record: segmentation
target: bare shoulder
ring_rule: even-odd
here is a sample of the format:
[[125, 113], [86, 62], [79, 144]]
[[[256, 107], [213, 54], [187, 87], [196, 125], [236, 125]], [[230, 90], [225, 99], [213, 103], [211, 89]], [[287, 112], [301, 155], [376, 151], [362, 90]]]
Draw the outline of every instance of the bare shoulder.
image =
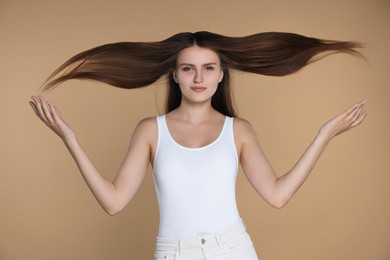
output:
[[133, 139], [146, 141], [146, 142], [150, 143], [154, 143], [154, 142], [157, 137], [157, 133], [158, 131], [157, 126], [157, 122], [156, 117], [150, 117], [140, 120], [135, 129], [133, 135]]
[[243, 148], [250, 144], [256, 143], [257, 136], [250, 122], [244, 119], [235, 117], [234, 120], [233, 126], [234, 132], [234, 137], [236, 145], [239, 158], [241, 158], [241, 153], [243, 150]]
[[137, 123], [137, 128], [142, 128], [142, 130], [150, 130], [157, 127], [157, 122], [156, 117], [147, 117], [149, 118], [145, 118], [139, 121], [138, 125]]
[[240, 140], [244, 140], [247, 138], [253, 137], [254, 134], [255, 136], [255, 132], [252, 126], [248, 120], [241, 118], [234, 118], [234, 126], [235, 137]]

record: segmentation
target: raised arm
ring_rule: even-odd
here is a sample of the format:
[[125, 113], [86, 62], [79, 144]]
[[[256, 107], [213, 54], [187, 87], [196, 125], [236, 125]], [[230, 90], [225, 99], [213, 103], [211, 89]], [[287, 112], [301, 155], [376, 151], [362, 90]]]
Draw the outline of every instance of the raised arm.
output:
[[308, 177], [325, 148], [332, 138], [339, 134], [349, 130], [354, 127], [360, 125], [367, 115], [367, 111], [363, 112], [364, 100], [351, 107], [322, 126], [318, 134], [292, 169], [285, 174], [279, 177], [272, 168], [261, 148], [255, 132], [249, 123], [241, 119], [235, 123], [236, 143], [238, 143], [241, 164], [244, 172], [251, 184], [262, 198], [275, 208], [280, 208], [287, 204], [287, 203]]
[[151, 119], [145, 119], [138, 124], [131, 139], [128, 151], [117, 174], [116, 178], [112, 181], [107, 180], [104, 176], [100, 174], [87, 155], [79, 143], [74, 132], [64, 121], [61, 116], [59, 109], [42, 97], [32, 97], [30, 104], [38, 117], [52, 130], [62, 139], [75, 161], [82, 175], [88, 186], [99, 203], [108, 214], [113, 215], [121, 211], [133, 197], [143, 180], [151, 157], [151, 145], [155, 137], [156, 125], [155, 120]]

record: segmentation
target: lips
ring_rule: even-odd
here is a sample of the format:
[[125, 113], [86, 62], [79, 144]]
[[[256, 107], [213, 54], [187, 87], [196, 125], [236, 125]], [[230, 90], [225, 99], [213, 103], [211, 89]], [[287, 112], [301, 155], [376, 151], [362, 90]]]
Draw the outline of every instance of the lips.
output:
[[206, 88], [206, 87], [199, 86], [195, 86], [190, 88], [192, 89], [192, 90], [196, 92], [201, 92], [207, 89]]

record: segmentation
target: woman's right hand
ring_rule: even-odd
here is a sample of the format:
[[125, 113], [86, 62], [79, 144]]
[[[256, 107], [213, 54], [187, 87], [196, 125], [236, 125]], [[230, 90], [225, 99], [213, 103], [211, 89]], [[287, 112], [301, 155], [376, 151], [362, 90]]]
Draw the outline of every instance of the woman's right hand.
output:
[[69, 127], [67, 123], [62, 120], [61, 114], [58, 108], [51, 103], [50, 101], [46, 101], [42, 96], [32, 96], [29, 102], [36, 115], [52, 130], [64, 141], [68, 140], [75, 137], [73, 130]]

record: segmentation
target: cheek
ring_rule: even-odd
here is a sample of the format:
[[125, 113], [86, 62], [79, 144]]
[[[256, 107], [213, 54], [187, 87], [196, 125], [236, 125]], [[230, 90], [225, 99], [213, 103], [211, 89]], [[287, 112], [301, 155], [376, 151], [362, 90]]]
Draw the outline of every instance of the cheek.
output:
[[186, 84], [188, 82], [192, 81], [193, 77], [189, 74], [191, 73], [176, 73], [178, 74], [174, 74], [174, 79], [176, 83], [181, 84]]
[[221, 82], [222, 78], [220, 74], [215, 74], [211, 76], [209, 80], [211, 81], [209, 82], [212, 82], [217, 85]]

